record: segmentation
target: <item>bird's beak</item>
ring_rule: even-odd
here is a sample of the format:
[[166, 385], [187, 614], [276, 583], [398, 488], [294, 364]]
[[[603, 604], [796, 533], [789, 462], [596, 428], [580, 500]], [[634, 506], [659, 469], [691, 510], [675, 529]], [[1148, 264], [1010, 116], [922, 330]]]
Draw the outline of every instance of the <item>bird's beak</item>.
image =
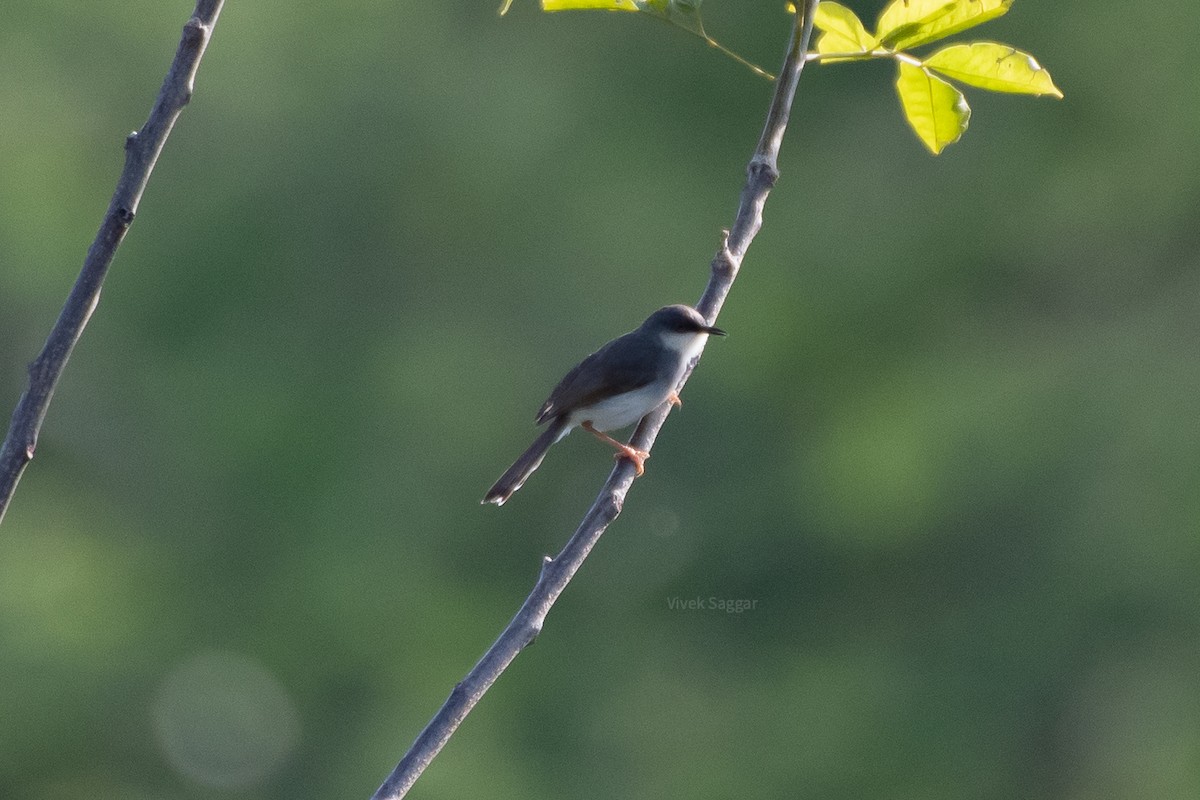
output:
[[713, 326], [704, 326], [701, 330], [706, 333], [713, 335], [723, 336], [727, 335], [726, 331], [720, 328]]

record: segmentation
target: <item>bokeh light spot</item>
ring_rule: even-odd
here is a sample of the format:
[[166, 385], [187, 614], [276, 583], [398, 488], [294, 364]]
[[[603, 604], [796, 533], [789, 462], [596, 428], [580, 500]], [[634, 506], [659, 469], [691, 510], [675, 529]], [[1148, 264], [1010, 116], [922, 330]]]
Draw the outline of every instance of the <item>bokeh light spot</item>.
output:
[[266, 668], [251, 658], [232, 652], [207, 651], [187, 659], [164, 678], [154, 702], [153, 716], [157, 740], [170, 764], [182, 774], [206, 786], [225, 789], [241, 789], [257, 785], [276, 769], [293, 749], [300, 731], [298, 712], [286, 690]]

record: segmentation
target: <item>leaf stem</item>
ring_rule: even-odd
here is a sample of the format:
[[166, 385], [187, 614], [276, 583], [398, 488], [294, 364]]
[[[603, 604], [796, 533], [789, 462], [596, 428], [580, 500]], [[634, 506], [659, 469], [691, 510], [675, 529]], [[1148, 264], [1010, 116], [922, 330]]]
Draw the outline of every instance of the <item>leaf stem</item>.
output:
[[920, 58], [904, 52], [885, 49], [875, 49], [868, 51], [861, 51], [841, 53], [824, 53], [810, 52], [805, 55], [806, 62], [838, 62], [861, 61], [882, 58], [891, 58], [897, 61], [919, 67], [923, 66], [924, 62]]
[[760, 76], [772, 81], [776, 80], [776, 76], [749, 61], [743, 57], [718, 42], [706, 33], [702, 37], [707, 44], [751, 70]]

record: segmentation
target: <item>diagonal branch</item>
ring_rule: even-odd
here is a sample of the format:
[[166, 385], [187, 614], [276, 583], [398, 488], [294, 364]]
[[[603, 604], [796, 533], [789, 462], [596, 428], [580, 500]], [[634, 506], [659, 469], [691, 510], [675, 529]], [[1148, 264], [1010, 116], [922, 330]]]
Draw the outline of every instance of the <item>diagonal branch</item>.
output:
[[80, 273], [41, 352], [28, 368], [28, 385], [16, 406], [8, 433], [0, 450], [0, 523], [3, 518], [23, 471], [34, 455], [40, 430], [58, 380], [98, 301], [105, 276], [116, 252], [134, 218], [142, 195], [158, 157], [177, 118], [191, 98], [194, 78], [223, 4], [224, 0], [197, 0], [194, 12], [183, 28], [180, 44], [148, 119], [141, 129], [130, 134], [125, 141], [125, 164], [98, 233], [89, 249]]
[[[634, 468], [628, 460], [621, 459], [569, 542], [556, 558], [545, 557], [538, 580], [517, 614], [477, 664], [456, 687], [372, 799], [393, 800], [404, 796], [478, 701], [524, 647], [531, 643], [541, 630], [547, 614], [609, 524], [618, 516], [634, 479]], [[735, 220], [712, 261], [710, 280], [696, 308], [713, 324], [740, 267], [743, 256], [762, 224], [762, 208], [778, 177], [777, 158], [808, 47], [817, 0], [805, 0], [799, 7], [794, 27], [760, 141], [750, 161]], [[641, 421], [630, 442], [634, 447], [649, 451], [670, 411], [670, 404], [665, 404]]]

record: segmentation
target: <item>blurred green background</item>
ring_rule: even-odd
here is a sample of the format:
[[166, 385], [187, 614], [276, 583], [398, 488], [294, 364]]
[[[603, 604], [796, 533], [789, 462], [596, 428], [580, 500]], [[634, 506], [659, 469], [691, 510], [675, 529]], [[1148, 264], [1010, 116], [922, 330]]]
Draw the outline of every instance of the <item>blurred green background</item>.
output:
[[[494, 1], [308, 4], [230, 1], [94, 317], [61, 383], [37, 452], [0, 533], [0, 788], [4, 798], [367, 798], [523, 600], [544, 553], [558, 551], [606, 477], [612, 457], [585, 436], [571, 436], [503, 510], [478, 505], [484, 490], [534, 436], [533, 411], [575, 360], [663, 304], [698, 298], [721, 227], [729, 224], [772, 86], [689, 36], [632, 14], [542, 14], [527, 1], [499, 20]], [[884, 64], [812, 68], [805, 74], [766, 221], [720, 320], [732, 335], [711, 345], [622, 515], [550, 615], [543, 636], [512, 665], [411, 793], [416, 798], [1195, 798], [1200, 796], [1200, 333], [1200, 167], [1192, 5], [1177, 0], [1142, 7], [1097, 1], [1025, 3], [975, 33], [1037, 54], [1066, 94], [1065, 102], [967, 92], [975, 114], [965, 140], [934, 160], [906, 129]], [[0, 28], [0, 405], [6, 420], [106, 206], [122, 161], [121, 138], [143, 122], [192, 6], [185, 0], [116, 3], [16, 0]], [[706, 22], [716, 39], [773, 69], [791, 24], [781, 3], [710, 2]], [[755, 601], [742, 614], [670, 608], [675, 598]], [[883, 2], [849, 3], [871, 20]]]

